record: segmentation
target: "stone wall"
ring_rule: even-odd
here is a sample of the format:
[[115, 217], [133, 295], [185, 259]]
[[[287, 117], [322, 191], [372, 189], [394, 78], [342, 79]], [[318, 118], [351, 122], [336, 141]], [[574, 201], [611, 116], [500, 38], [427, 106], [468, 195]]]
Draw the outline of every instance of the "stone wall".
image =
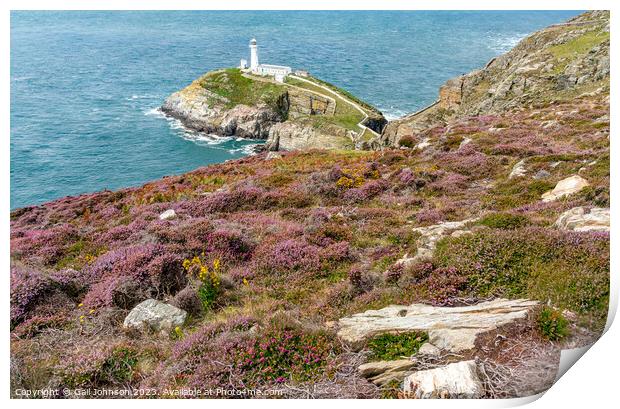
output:
[[289, 113], [297, 113], [307, 115], [335, 115], [335, 104], [333, 100], [323, 97], [313, 93], [291, 88], [289, 91]]

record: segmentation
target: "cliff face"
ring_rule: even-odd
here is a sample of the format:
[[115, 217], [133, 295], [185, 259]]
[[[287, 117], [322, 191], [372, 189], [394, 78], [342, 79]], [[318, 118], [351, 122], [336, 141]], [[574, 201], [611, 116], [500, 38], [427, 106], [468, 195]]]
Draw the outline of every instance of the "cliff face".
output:
[[551, 26], [535, 33], [524, 39], [511, 51], [493, 59], [483, 68], [447, 81], [440, 89], [438, 103], [422, 113], [391, 122], [387, 127], [382, 138], [383, 145], [397, 145], [401, 137], [408, 136], [415, 137], [423, 130], [438, 124], [444, 124], [456, 119], [474, 115], [495, 114], [526, 108], [535, 103], [545, 103], [566, 100], [584, 93], [601, 92], [609, 89], [609, 12], [595, 11], [582, 14], [562, 24]]
[[[266, 147], [271, 150], [289, 150], [313, 148], [338, 149], [355, 149], [357, 140], [365, 131], [357, 123], [364, 121], [368, 128], [380, 132], [387, 121], [381, 113], [364, 103], [364, 108], [355, 109], [356, 103], [334, 88], [330, 89], [317, 80], [288, 79], [286, 84], [278, 84], [266, 78], [244, 75], [238, 70], [229, 69], [207, 73], [185, 88], [168, 97], [161, 108], [163, 112], [182, 121], [185, 126], [198, 131], [220, 135], [260, 139], [267, 139]], [[370, 145], [357, 144], [358, 147]]]
[[[205, 74], [187, 87], [169, 96], [165, 101], [161, 108], [163, 112], [182, 121], [184, 125], [193, 130], [219, 135], [228, 136], [235, 135], [241, 137], [263, 139], [267, 138], [272, 125], [285, 120], [288, 108], [288, 97], [286, 93], [274, 87], [258, 87], [251, 89], [255, 94], [255, 99], [236, 104], [232, 98], [227, 98], [225, 92], [219, 92], [209, 89], [210, 84], [217, 84], [217, 91], [234, 91], [238, 86], [230, 83], [229, 76], [222, 71]], [[225, 88], [230, 85], [229, 89]]]

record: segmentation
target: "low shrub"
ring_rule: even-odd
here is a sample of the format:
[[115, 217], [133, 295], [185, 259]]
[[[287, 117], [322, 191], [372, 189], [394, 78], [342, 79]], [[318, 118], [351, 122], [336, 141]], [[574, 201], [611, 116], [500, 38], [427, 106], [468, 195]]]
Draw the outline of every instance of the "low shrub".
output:
[[408, 135], [401, 137], [398, 142], [399, 146], [409, 148], [413, 148], [416, 146], [417, 142], [416, 138], [412, 136]]
[[417, 353], [422, 344], [428, 340], [428, 336], [426, 333], [414, 332], [409, 333], [391, 334], [381, 334], [369, 340], [367, 346], [371, 352], [371, 358], [375, 360], [386, 360], [407, 359]]
[[609, 233], [564, 232], [549, 228], [527, 227], [513, 230], [485, 230], [455, 238], [447, 238], [439, 242], [435, 253], [434, 262], [440, 267], [455, 269], [456, 273], [467, 280], [467, 294], [481, 297], [498, 296], [513, 298], [526, 297], [552, 303], [556, 307], [569, 309], [592, 319], [591, 324], [600, 329], [604, 325], [608, 309], [610, 260]]
[[522, 227], [524, 227], [529, 224], [529, 220], [526, 216], [518, 214], [504, 213], [494, 213], [485, 216], [477, 222], [478, 224], [493, 228], [500, 229], [505, 229], [510, 230]]
[[538, 327], [542, 335], [546, 338], [552, 341], [560, 340], [566, 337], [569, 333], [568, 322], [562, 315], [563, 314], [552, 308], [546, 307], [541, 310], [537, 319]]

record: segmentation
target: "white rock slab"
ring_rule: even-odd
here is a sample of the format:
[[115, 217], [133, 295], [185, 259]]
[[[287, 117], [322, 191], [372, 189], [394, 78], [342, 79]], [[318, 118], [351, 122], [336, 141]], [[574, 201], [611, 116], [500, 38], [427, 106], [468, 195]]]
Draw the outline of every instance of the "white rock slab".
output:
[[463, 361], [428, 370], [418, 371], [406, 377], [403, 386], [405, 394], [409, 397], [421, 399], [438, 398], [467, 399], [474, 399], [483, 397], [484, 389], [482, 383], [479, 378], [475, 361], [471, 360], [469, 361]]
[[424, 304], [413, 304], [409, 306], [392, 305], [379, 310], [370, 310], [340, 319], [338, 336], [345, 341], [360, 349], [368, 339], [383, 333], [428, 332], [429, 342], [440, 349], [452, 352], [461, 352], [474, 348], [476, 339], [481, 334], [498, 328], [503, 325], [525, 319], [538, 302], [522, 299], [512, 300], [496, 299], [474, 305], [461, 307], [435, 307]]
[[565, 230], [581, 232], [588, 231], [610, 231], [610, 208], [592, 208], [588, 213], [586, 208], [582, 207], [575, 207], [563, 213], [557, 220], [554, 225], [561, 230]]

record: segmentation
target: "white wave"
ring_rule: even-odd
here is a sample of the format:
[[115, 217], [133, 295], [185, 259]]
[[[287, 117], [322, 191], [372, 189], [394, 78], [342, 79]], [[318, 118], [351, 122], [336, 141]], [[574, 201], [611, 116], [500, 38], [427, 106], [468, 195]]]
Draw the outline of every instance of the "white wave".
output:
[[503, 53], [508, 51], [518, 44], [521, 40], [528, 35], [525, 33], [518, 33], [512, 35], [496, 37], [492, 37], [489, 39], [488, 48], [492, 50], [497, 53]]
[[144, 111], [143, 110], [144, 115], [149, 116], [153, 116], [163, 118], [168, 118], [161, 110], [159, 107], [154, 107], [156, 108], [151, 108]]
[[158, 106], [154, 108], [149, 108], [143, 111], [145, 116], [151, 116], [164, 119], [168, 122], [171, 129], [180, 137], [186, 140], [201, 146], [209, 146], [215, 149], [222, 149], [232, 154], [241, 152], [246, 155], [252, 155], [256, 154], [254, 148], [262, 143], [252, 143], [237, 147], [231, 149], [227, 147], [217, 147], [229, 141], [240, 142], [247, 141], [248, 139], [239, 137], [229, 136], [222, 136], [195, 131], [184, 126], [181, 121], [165, 114]]
[[251, 143], [253, 144], [248, 144], [243, 146], [243, 147], [233, 149], [229, 149], [228, 152], [232, 154], [240, 152], [248, 156], [252, 156], [257, 154], [256, 150], [255, 149], [256, 147], [262, 145], [261, 143]]
[[129, 101], [133, 100], [146, 99], [156, 98], [155, 97], [155, 96], [147, 94], [143, 95], [139, 95], [135, 94], [130, 97], [124, 98]]

